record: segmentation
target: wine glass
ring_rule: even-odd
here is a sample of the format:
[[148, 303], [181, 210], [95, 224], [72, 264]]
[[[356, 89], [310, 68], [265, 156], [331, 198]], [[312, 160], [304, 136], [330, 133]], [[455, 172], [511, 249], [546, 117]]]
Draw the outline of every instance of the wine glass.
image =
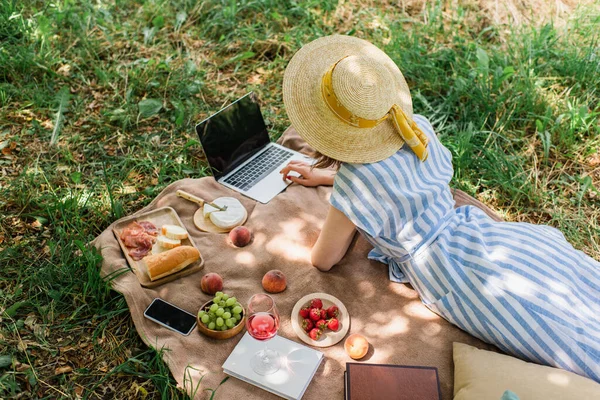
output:
[[248, 317], [246, 321], [246, 327], [249, 334], [254, 338], [265, 343], [265, 347], [254, 355], [250, 361], [252, 369], [259, 375], [269, 375], [274, 373], [279, 370], [281, 365], [280, 356], [278, 352], [267, 347], [267, 342], [276, 335], [279, 327], [280, 317], [273, 298], [266, 294], [255, 294], [250, 298], [248, 306]]

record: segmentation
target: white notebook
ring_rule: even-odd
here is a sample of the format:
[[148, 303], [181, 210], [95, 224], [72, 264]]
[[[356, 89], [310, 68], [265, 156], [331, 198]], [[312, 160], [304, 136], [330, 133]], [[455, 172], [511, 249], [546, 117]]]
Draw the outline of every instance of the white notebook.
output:
[[263, 376], [257, 374], [251, 369], [250, 360], [255, 353], [264, 348], [265, 343], [254, 339], [246, 332], [223, 365], [224, 372], [239, 379], [252, 384], [286, 399], [293, 400], [300, 400], [313, 377], [323, 357], [323, 353], [285, 338], [277, 336], [268, 341], [268, 348], [279, 352], [281, 356], [281, 368], [271, 375]]

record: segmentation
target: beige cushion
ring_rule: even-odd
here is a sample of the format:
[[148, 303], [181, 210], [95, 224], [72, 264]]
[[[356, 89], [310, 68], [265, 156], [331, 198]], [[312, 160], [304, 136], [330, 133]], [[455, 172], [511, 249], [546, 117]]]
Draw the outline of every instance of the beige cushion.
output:
[[478, 349], [468, 345], [454, 342], [453, 347], [453, 356], [455, 368], [454, 387], [454, 400], [499, 400], [504, 392], [508, 389], [518, 395], [520, 400], [600, 400], [600, 384], [576, 374], [555, 368], [526, 362], [513, 357]]

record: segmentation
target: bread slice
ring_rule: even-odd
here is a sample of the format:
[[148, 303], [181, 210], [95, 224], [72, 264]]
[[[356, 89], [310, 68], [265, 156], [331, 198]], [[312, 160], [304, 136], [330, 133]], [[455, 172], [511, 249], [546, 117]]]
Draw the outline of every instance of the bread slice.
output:
[[179, 271], [200, 258], [200, 253], [195, 247], [189, 246], [180, 246], [173, 249], [157, 254], [148, 256], [143, 259], [146, 266], [148, 275], [151, 281], [154, 281]]
[[166, 236], [160, 235], [157, 239], [158, 244], [162, 247], [168, 249], [172, 249], [181, 245], [181, 240], [175, 239], [171, 239]]
[[187, 238], [188, 236], [186, 229], [180, 226], [174, 225], [163, 225], [161, 230], [163, 235], [170, 239], [177, 240], [183, 240]]

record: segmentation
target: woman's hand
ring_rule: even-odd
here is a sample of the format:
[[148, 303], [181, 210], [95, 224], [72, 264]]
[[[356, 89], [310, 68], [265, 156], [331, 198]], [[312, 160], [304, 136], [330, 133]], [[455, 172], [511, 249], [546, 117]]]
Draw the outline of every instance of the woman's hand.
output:
[[[322, 185], [333, 185], [333, 180], [335, 176], [335, 171], [330, 169], [320, 169], [312, 168], [311, 165], [305, 162], [293, 160], [288, 163], [280, 172], [283, 176], [284, 181], [287, 179], [304, 186], [311, 187]], [[301, 175], [300, 177], [292, 176], [288, 174], [293, 171]]]

